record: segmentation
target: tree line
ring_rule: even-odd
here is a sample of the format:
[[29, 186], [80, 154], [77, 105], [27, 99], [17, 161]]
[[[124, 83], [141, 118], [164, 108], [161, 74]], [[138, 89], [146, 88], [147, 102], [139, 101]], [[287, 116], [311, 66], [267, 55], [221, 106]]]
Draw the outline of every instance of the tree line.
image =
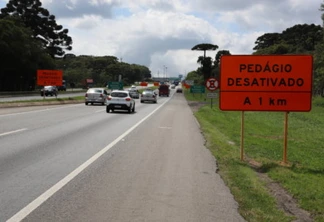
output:
[[124, 63], [120, 61], [114, 56], [105, 56], [101, 57], [91, 56], [76, 56], [67, 52], [71, 50], [73, 42], [68, 30], [63, 28], [63, 26], [56, 23], [55, 16], [51, 14], [47, 9], [43, 8], [40, 0], [10, 0], [5, 7], [0, 10], [0, 46], [1, 50], [0, 59], [1, 63], [0, 70], [0, 91], [17, 91], [34, 90], [36, 87], [36, 74], [38, 69], [63, 69], [63, 77], [68, 83], [72, 83], [76, 86], [81, 84], [82, 79], [87, 78], [93, 78], [97, 86], [105, 86], [107, 82], [116, 80], [116, 76], [122, 75], [123, 80], [126, 84], [136, 81], [140, 81], [151, 77], [150, 70], [146, 67], [141, 65]]

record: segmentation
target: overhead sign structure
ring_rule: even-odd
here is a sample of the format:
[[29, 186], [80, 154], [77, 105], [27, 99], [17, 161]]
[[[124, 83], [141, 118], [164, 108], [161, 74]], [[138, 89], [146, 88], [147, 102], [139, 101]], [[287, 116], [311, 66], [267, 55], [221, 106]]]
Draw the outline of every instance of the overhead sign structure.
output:
[[309, 55], [223, 55], [221, 59], [220, 99], [220, 109], [224, 111], [306, 111], [311, 111], [312, 93], [313, 56]]
[[63, 74], [62, 70], [37, 70], [37, 85], [42, 86], [52, 85], [53, 86], [62, 86]]
[[207, 79], [206, 84], [206, 88], [210, 91], [216, 91], [214, 90], [218, 89], [219, 85], [218, 80], [216, 78], [210, 77], [212, 78]]

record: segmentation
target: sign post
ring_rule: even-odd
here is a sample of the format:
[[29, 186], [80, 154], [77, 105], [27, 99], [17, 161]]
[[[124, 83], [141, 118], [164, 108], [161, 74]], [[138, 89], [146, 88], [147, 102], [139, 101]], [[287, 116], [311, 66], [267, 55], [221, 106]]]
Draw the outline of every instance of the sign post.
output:
[[[312, 87], [313, 57], [310, 55], [225, 55], [221, 57], [220, 105], [220, 109], [224, 111], [242, 111], [242, 121], [244, 121], [244, 111], [281, 111], [286, 112], [285, 116], [284, 145], [283, 163], [287, 164], [287, 137], [288, 113], [292, 111], [301, 112], [308, 112], [311, 110], [312, 98]], [[241, 144], [241, 149], [243, 152], [243, 144]], [[243, 137], [243, 129], [241, 135]], [[243, 154], [240, 158], [243, 159]]]
[[[207, 79], [206, 83], [206, 87], [208, 90], [213, 92], [214, 91], [219, 88], [219, 84], [217, 79], [212, 77], [208, 79]], [[216, 93], [210, 93], [206, 95], [208, 96], [206, 97], [211, 98], [211, 107], [212, 109], [213, 99], [214, 98], [216, 98]]]

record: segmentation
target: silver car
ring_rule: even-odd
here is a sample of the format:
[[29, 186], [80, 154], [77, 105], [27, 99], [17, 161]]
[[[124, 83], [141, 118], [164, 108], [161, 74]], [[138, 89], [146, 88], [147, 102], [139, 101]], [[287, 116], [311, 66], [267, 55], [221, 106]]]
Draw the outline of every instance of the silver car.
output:
[[103, 88], [89, 88], [85, 95], [85, 105], [88, 105], [90, 102], [93, 106], [94, 103], [101, 103], [99, 104], [104, 105], [107, 97], [108, 95], [107, 91]]
[[135, 101], [130, 95], [129, 91], [125, 90], [113, 90], [109, 96], [107, 97], [106, 104], [106, 112], [109, 113], [111, 109], [112, 113], [113, 112], [116, 110], [127, 110], [129, 113], [134, 112], [135, 112]]
[[129, 89], [129, 92], [132, 98], [137, 99], [139, 99], [139, 91], [136, 89]]
[[152, 90], [144, 90], [141, 94], [140, 102], [143, 103], [147, 101], [155, 103], [157, 103], [157, 97], [156, 93]]

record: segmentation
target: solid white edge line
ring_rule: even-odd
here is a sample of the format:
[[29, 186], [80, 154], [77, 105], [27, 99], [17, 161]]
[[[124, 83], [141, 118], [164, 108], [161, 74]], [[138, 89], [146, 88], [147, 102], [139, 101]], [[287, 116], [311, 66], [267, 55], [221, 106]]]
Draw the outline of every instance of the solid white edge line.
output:
[[27, 130], [27, 128], [24, 128], [17, 130], [4, 133], [0, 134], [0, 138], [2, 136], [11, 134], [26, 130]]
[[74, 178], [89, 166], [115, 145], [127, 135], [152, 115], [164, 105], [170, 99], [168, 99], [143, 119], [137, 123], [123, 134], [121, 135], [112, 142], [89, 159], [69, 174], [38, 197], [22, 209], [19, 211], [13, 216], [6, 221], [9, 222], [17, 222], [22, 220], [25, 218], [38, 207], [42, 204], [48, 199], [52, 196], [64, 186], [67, 184]]

